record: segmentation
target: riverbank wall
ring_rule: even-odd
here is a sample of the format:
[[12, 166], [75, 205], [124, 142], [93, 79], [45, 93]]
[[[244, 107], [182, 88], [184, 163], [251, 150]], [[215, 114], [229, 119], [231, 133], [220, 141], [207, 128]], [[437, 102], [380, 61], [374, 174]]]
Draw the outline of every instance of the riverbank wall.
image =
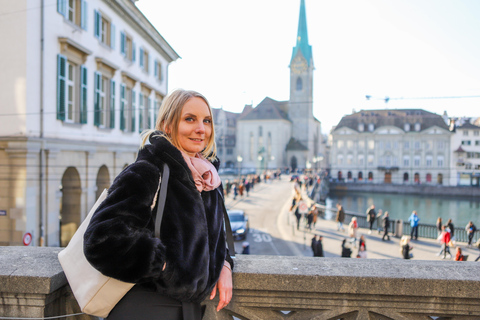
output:
[[463, 198], [471, 198], [480, 197], [480, 187], [462, 186], [421, 185], [384, 184], [362, 183], [355, 182], [351, 183], [339, 182], [331, 181], [329, 185], [329, 192], [337, 193], [338, 192], [370, 192], [396, 194], [408, 194], [432, 196]]

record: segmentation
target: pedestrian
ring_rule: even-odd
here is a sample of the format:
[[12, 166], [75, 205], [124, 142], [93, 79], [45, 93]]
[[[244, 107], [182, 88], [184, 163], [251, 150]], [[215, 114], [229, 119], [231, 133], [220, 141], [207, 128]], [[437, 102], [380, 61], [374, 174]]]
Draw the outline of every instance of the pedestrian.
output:
[[356, 217], [352, 217], [351, 221], [349, 224], [348, 228], [350, 239], [350, 241], [356, 249], [356, 241], [358, 225]]
[[364, 246], [360, 246], [359, 249], [359, 251], [357, 255], [357, 258], [367, 258], [367, 252]]
[[470, 222], [466, 225], [465, 229], [467, 233], [468, 237], [468, 247], [470, 247], [473, 245], [471, 244], [476, 230], [476, 226], [474, 225], [472, 221], [468, 221]]
[[365, 251], [366, 251], [366, 240], [364, 235], [362, 234], [359, 239], [359, 248], [363, 246]]
[[376, 218], [375, 205], [372, 204], [367, 210], [366, 213], [366, 218], [368, 223], [369, 221], [369, 234], [371, 234], [372, 233], [373, 225], [375, 221]]
[[454, 245], [455, 243], [455, 232], [454, 225], [451, 218], [447, 221], [447, 226], [450, 230], [451, 240]]
[[234, 182], [232, 188], [233, 188], [233, 192], [234, 198], [233, 198], [235, 201], [238, 194], [238, 183], [236, 182]]
[[416, 211], [414, 210], [408, 220], [410, 222], [411, 230], [411, 234], [410, 236], [412, 240], [418, 240], [418, 224], [420, 219], [418, 216]]
[[313, 210], [309, 210], [308, 214], [307, 215], [307, 229], [310, 230], [312, 229], [313, 220], [314, 218], [314, 214]]
[[403, 259], [409, 259], [413, 258], [413, 254], [410, 252], [413, 248], [413, 246], [410, 246], [410, 237], [406, 235], [403, 235], [400, 241], [400, 251], [402, 254]]
[[340, 203], [338, 203], [336, 204], [337, 210], [336, 217], [337, 227], [337, 231], [343, 231], [345, 230], [343, 226], [343, 225], [345, 218], [345, 213], [343, 207]]
[[389, 242], [390, 240], [390, 238], [388, 234], [389, 230], [390, 222], [389, 216], [389, 212], [387, 211], [386, 210], [383, 219], [383, 227], [384, 233], [382, 238], [382, 242], [383, 240], [384, 242], [386, 237]]
[[437, 231], [437, 237], [439, 237], [442, 231], [442, 226], [443, 224], [441, 216], [440, 218], [439, 216], [436, 223]]
[[317, 256], [317, 246], [318, 236], [316, 235], [314, 235], [311, 241], [311, 247], [314, 258], [315, 257]]
[[318, 207], [314, 204], [311, 209], [313, 213], [313, 224], [314, 228], [315, 228], [318, 218], [319, 211]]
[[249, 195], [250, 188], [250, 184], [248, 180], [249, 179], [245, 179], [245, 185], [244, 183], [245, 187], [246, 196], [248, 197]]
[[318, 240], [316, 244], [316, 252], [318, 257], [324, 257], [323, 246], [323, 236], [319, 236]]
[[348, 258], [352, 257], [351, 256], [352, 251], [349, 247], [346, 242], [346, 239], [343, 239], [341, 246], [342, 250], [341, 255], [341, 257]]
[[381, 234], [382, 226], [382, 219], [383, 213], [382, 209], [379, 209], [379, 210], [376, 216], [377, 226], [378, 235], [379, 234]]
[[249, 242], [245, 241], [242, 244], [242, 254], [250, 254], [250, 247]]
[[443, 255], [442, 259], [446, 259], [447, 252], [448, 254], [450, 259], [452, 256], [449, 247], [451, 239], [451, 236], [447, 226], [443, 225], [445, 226], [442, 226], [442, 232], [440, 236], [437, 240], [441, 243], [441, 249], [439, 253], [437, 253], [437, 256]]
[[466, 261], [466, 256], [462, 254], [462, 250], [458, 245], [456, 248], [456, 255], [454, 260], [457, 261]]
[[242, 199], [244, 192], [244, 190], [245, 188], [242, 180], [240, 180], [238, 190], [239, 194]]
[[[219, 162], [216, 156], [214, 128], [211, 109], [206, 99], [197, 92], [178, 89], [169, 94], [163, 101], [159, 110], [155, 130], [144, 132], [136, 161], [124, 169], [114, 180], [105, 199], [96, 210], [84, 235], [84, 255], [93, 267], [106, 276], [136, 284], [116, 305], [106, 319], [111, 320], [138, 319], [143, 320], [160, 318], [171, 320], [183, 319], [184, 311], [191, 314], [190, 319], [200, 319], [202, 315], [201, 302], [207, 298], [213, 299], [218, 293], [219, 299], [217, 311], [225, 307], [232, 297], [232, 274], [233, 262], [225, 245], [223, 188], [217, 171]], [[169, 166], [171, 174], [168, 183], [160, 236], [154, 237], [155, 199], [165, 163]]]

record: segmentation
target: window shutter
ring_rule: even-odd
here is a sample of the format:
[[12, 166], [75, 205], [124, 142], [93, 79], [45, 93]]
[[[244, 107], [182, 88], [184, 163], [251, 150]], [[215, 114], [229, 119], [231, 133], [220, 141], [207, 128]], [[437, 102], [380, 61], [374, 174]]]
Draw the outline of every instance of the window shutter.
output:
[[145, 113], [145, 107], [144, 103], [145, 103], [143, 94], [140, 91], [139, 98], [139, 119], [138, 132], [140, 132], [144, 129], [145, 125], [144, 121]]
[[156, 59], [154, 62], [154, 77], [158, 79], [158, 62]]
[[57, 119], [64, 121], [65, 119], [65, 115], [66, 81], [66, 62], [67, 60], [65, 56], [58, 54], [57, 57]]
[[65, 17], [66, 17], [67, 11], [67, 5], [66, 1], [68, 0], [57, 0], [57, 11]]
[[120, 128], [122, 131], [125, 130], [125, 114], [126, 96], [125, 98], [126, 92], [126, 88], [124, 84], [121, 84], [120, 89]]
[[114, 24], [112, 23], [111, 22], [110, 35], [110, 47], [113, 49], [115, 49], [115, 29], [116, 29]]
[[132, 41], [132, 62], [135, 62], [136, 60], [136, 46], [135, 42]]
[[100, 31], [101, 25], [100, 27], [101, 19], [101, 14], [99, 11], [95, 10], [94, 13], [94, 18], [95, 16], [94, 23], [94, 34], [96, 38], [100, 39]]
[[95, 84], [94, 105], [94, 125], [99, 127], [100, 123], [100, 105], [99, 107], [100, 99], [101, 81], [102, 76], [99, 72], [95, 72]]
[[131, 115], [131, 132], [135, 132], [136, 114], [136, 93], [133, 89], [132, 91], [132, 98]]
[[87, 69], [83, 64], [80, 68], [81, 76], [80, 98], [80, 123], [85, 124], [87, 123]]
[[81, 28], [85, 30], [87, 30], [87, 18], [88, 10], [87, 3], [85, 0], [81, 0]]
[[152, 118], [153, 120], [152, 113], [153, 110], [151, 104], [151, 99], [149, 98], [147, 98], [147, 105], [148, 119], [147, 128], [144, 129], [149, 129], [153, 128], [152, 123]]
[[139, 55], [140, 53], [139, 60], [139, 64], [141, 68], [144, 68], [144, 59], [143, 48], [140, 47]]
[[120, 53], [124, 56], [126, 56], [126, 36], [124, 32], [123, 31], [121, 32], [120, 33], [121, 40], [120, 45]]
[[115, 128], [115, 81], [111, 80], [110, 83], [110, 128]]
[[152, 109], [153, 115], [153, 128], [155, 128], [156, 124], [156, 120], [157, 120], [155, 115], [156, 115], [158, 104], [156, 99], [154, 99], [153, 106], [153, 111]]

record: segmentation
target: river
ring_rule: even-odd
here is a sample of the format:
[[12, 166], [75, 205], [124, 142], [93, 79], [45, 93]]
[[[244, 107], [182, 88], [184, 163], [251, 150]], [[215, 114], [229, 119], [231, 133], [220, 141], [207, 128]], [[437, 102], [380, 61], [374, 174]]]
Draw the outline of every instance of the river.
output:
[[[416, 210], [420, 218], [420, 223], [431, 224], [435, 224], [438, 217], [442, 218], [444, 225], [450, 217], [456, 227], [464, 227], [471, 219], [477, 227], [480, 227], [480, 199], [455, 199], [451, 198], [417, 195], [408, 195], [373, 193], [362, 193], [358, 192], [338, 193], [329, 194], [326, 200], [326, 206], [334, 209], [337, 202], [343, 203], [344, 210], [356, 212], [365, 214], [368, 207], [374, 203], [377, 213], [380, 208], [384, 211], [388, 211], [391, 219], [398, 219], [407, 220], [413, 210]], [[330, 218], [327, 214], [326, 219]]]

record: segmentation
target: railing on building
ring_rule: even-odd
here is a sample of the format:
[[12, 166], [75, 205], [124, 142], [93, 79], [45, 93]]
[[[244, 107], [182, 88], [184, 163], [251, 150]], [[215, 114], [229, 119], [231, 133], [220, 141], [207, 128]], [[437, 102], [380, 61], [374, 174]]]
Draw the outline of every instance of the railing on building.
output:
[[[206, 300], [207, 309], [204, 320], [254, 319], [259, 320], [293, 319], [297, 320], [316, 319], [341, 319], [352, 320], [383, 319], [480, 319], [480, 276], [477, 263], [471, 262], [411, 260], [393, 259], [388, 260], [270, 256], [259, 256], [239, 255], [236, 260], [233, 280], [234, 284], [233, 299], [227, 307], [219, 312], [214, 311], [219, 300]], [[78, 312], [78, 306], [72, 295], [57, 259], [60, 248], [14, 247], [0, 247], [0, 299], [0, 318], [10, 317], [14, 319], [54, 317]], [[65, 319], [97, 319], [86, 315], [76, 315]]]

